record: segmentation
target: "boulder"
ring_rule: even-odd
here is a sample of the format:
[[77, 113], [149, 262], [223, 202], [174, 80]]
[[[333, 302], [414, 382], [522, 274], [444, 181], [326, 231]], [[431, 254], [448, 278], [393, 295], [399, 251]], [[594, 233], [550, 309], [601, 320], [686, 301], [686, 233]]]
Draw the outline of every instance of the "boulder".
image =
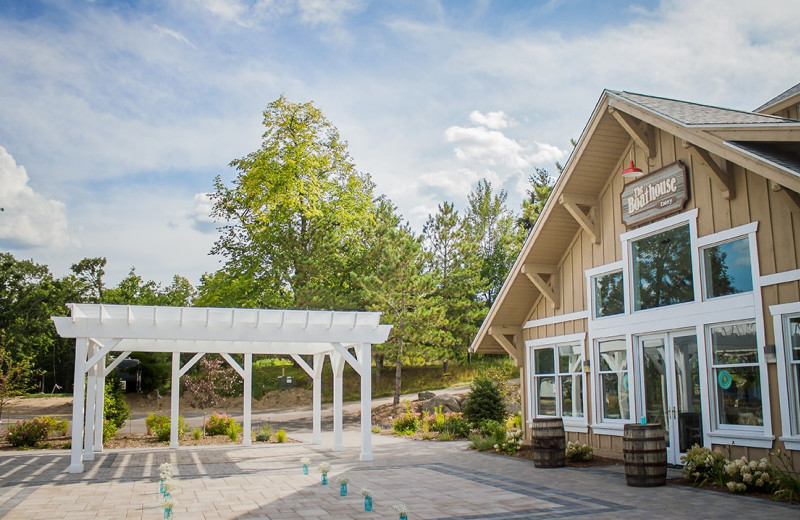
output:
[[430, 399], [436, 396], [437, 395], [433, 392], [429, 391], [423, 391], [418, 393], [418, 400], [425, 401]]
[[435, 413], [435, 409], [441, 405], [443, 412], [461, 412], [461, 406], [457, 399], [451, 395], [447, 394], [442, 394], [434, 397], [424, 402], [422, 409], [427, 411], [431, 414]]

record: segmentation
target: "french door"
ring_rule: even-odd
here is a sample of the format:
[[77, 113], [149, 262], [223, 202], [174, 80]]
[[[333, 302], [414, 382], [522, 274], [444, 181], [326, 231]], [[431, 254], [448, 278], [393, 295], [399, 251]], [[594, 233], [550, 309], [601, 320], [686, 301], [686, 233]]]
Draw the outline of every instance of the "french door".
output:
[[667, 443], [667, 461], [671, 464], [681, 464], [680, 457], [695, 444], [703, 445], [703, 437], [697, 339], [695, 330], [668, 332], [638, 337], [640, 360], [640, 387], [643, 392], [644, 414], [648, 424], [659, 424], [663, 426]]

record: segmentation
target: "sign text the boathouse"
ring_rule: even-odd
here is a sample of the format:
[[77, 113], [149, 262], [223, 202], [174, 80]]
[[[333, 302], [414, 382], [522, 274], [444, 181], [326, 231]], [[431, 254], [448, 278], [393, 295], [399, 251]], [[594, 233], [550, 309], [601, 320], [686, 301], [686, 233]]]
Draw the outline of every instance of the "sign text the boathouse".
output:
[[622, 217], [624, 223], [629, 227], [642, 224], [682, 210], [687, 199], [685, 166], [680, 162], [676, 162], [627, 184], [621, 195]]

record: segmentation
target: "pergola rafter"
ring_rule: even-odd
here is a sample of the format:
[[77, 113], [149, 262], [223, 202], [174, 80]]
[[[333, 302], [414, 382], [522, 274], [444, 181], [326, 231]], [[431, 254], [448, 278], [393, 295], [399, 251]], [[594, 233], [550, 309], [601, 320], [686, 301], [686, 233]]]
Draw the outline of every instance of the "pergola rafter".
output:
[[[251, 445], [252, 354], [290, 355], [313, 380], [312, 443], [321, 443], [321, 377], [325, 355], [330, 357], [333, 374], [334, 450], [342, 449], [342, 376], [345, 363], [350, 364], [361, 377], [361, 424], [362, 442], [360, 460], [372, 460], [371, 443], [371, 346], [387, 340], [392, 325], [380, 324], [380, 312], [353, 312], [134, 306], [94, 304], [68, 304], [71, 316], [52, 318], [61, 337], [76, 338], [71, 464], [68, 471], [75, 473], [83, 472], [83, 461], [93, 460], [94, 453], [102, 451], [103, 412], [105, 377], [125, 358], [133, 352], [172, 352], [171, 432], [170, 447], [178, 447], [178, 429], [180, 378], [206, 353], [220, 353], [244, 380], [244, 419], [243, 445]], [[187, 364], [180, 366], [180, 353], [196, 353]], [[118, 357], [107, 367], [106, 358], [111, 352], [119, 352]], [[244, 362], [240, 366], [230, 354], [242, 354]], [[308, 365], [302, 355], [311, 356], [314, 364]]]

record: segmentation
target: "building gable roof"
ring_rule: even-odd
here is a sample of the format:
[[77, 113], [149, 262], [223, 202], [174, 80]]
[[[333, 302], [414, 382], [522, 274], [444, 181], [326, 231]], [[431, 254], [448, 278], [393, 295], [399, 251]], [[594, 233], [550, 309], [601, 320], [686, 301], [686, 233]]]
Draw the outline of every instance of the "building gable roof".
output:
[[612, 112], [617, 111], [636, 123], [643, 122], [673, 135], [689, 144], [724, 158], [792, 190], [800, 193], [800, 153], [797, 147], [800, 140], [800, 121], [762, 114], [758, 114], [639, 94], [606, 90], [601, 96], [584, 130], [564, 168], [542, 213], [527, 239], [499, 294], [472, 343], [469, 351], [484, 353], [508, 353], [515, 356], [502, 336], [520, 331], [533, 304], [542, 294], [529, 280], [522, 266], [528, 264], [557, 266], [581, 228], [562, 203], [566, 200], [587, 201], [595, 199], [609, 180], [609, 173], [621, 169], [632, 138]]

